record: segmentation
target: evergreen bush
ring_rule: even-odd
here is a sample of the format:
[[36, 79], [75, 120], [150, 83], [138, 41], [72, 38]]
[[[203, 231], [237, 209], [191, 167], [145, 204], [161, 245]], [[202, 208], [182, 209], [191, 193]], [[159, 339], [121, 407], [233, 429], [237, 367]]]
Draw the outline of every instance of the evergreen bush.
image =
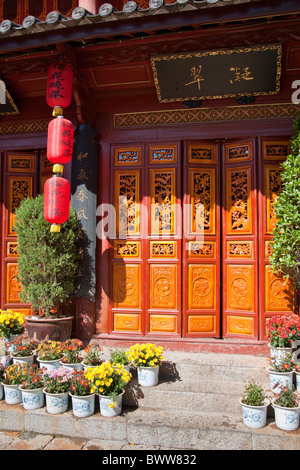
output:
[[61, 233], [51, 233], [49, 223], [44, 219], [43, 210], [44, 199], [43, 195], [39, 195], [35, 198], [25, 198], [16, 211], [16, 219], [15, 228], [17, 236], [19, 256], [18, 267], [18, 278], [22, 286], [20, 297], [23, 302], [32, 304], [32, 308], [37, 312], [43, 312], [45, 316], [50, 316], [52, 308], [67, 301], [74, 289], [79, 260], [78, 247], [76, 241], [79, 230], [79, 226], [74, 208], [70, 208], [70, 214], [67, 222], [61, 225]]

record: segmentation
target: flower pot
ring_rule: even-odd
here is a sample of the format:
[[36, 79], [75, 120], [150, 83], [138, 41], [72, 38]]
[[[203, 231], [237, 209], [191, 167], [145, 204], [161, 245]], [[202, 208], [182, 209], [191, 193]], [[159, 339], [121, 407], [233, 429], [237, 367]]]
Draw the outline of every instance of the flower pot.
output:
[[11, 336], [7, 337], [4, 338], [6, 343], [12, 343], [12, 344], [6, 348], [8, 353], [11, 353], [16, 350], [17, 346], [11, 342], [13, 342], [19, 335], [9, 335]]
[[246, 426], [252, 428], [261, 428], [266, 425], [267, 413], [267, 408], [270, 403], [270, 399], [265, 399], [265, 404], [261, 406], [253, 406], [242, 403], [241, 397], [239, 401], [242, 407], [243, 421]]
[[81, 362], [79, 363], [72, 363], [74, 364], [65, 363], [62, 361], [60, 361], [60, 365], [70, 370], [75, 370], [79, 371], [83, 370], [83, 366]]
[[22, 395], [23, 405], [24, 409], [31, 410], [39, 409], [40, 408], [44, 406], [44, 393], [43, 388], [32, 389], [28, 389], [24, 388], [21, 384], [20, 388]]
[[291, 388], [293, 384], [293, 371], [289, 372], [281, 372], [273, 371], [269, 368], [270, 385], [272, 393], [280, 393], [281, 389], [281, 388], [286, 386], [289, 388]]
[[19, 385], [10, 385], [3, 382], [2, 384], [4, 388], [4, 390], [5, 400], [7, 404], [17, 404], [22, 403], [22, 396], [20, 388], [19, 390]]
[[22, 356], [15, 356], [12, 354], [13, 363], [15, 364], [18, 363], [26, 363], [30, 366], [34, 365], [33, 364], [34, 356], [34, 353], [33, 355], [21, 357]]
[[293, 349], [291, 348], [284, 348], [274, 347], [270, 346], [270, 359], [273, 360], [276, 365], [280, 364], [285, 357], [290, 354], [292, 354]]
[[47, 360], [42, 360], [38, 358], [37, 357], [37, 361], [39, 362], [39, 367], [44, 369], [48, 372], [50, 372], [52, 370], [60, 367], [60, 359], [45, 361]]
[[68, 405], [69, 391], [62, 393], [55, 394], [47, 392], [44, 388], [44, 392], [46, 396], [46, 406], [48, 413], [53, 414], [58, 414], [66, 412], [68, 408]]
[[82, 361], [83, 370], [86, 371], [88, 367], [89, 368], [95, 368], [100, 366], [100, 364], [96, 365], [88, 365], [83, 362], [85, 361]]
[[120, 415], [120, 414], [122, 410], [122, 399], [123, 393], [122, 393], [118, 395], [117, 395], [114, 400], [109, 397], [110, 396], [99, 395], [100, 414], [105, 417], [114, 417]]
[[296, 430], [299, 426], [300, 405], [295, 408], [286, 408], [275, 404], [274, 398], [272, 401], [272, 405], [274, 409], [276, 426], [281, 429], [287, 431], [292, 431]]
[[74, 415], [75, 416], [80, 418], [82, 417], [86, 417], [90, 416], [94, 413], [95, 407], [95, 394], [93, 394], [85, 396], [80, 396], [70, 394], [72, 402], [72, 407]]
[[159, 366], [155, 367], [138, 367], [137, 369], [138, 383], [142, 386], [154, 386], [158, 384], [159, 368]]
[[0, 400], [3, 400], [4, 396], [4, 388], [1, 382], [0, 385]]
[[6, 368], [10, 365], [11, 357], [10, 355], [6, 355], [4, 356], [0, 356], [0, 364], [1, 362], [4, 366]]
[[26, 322], [26, 328], [28, 335], [29, 339], [33, 339], [37, 341], [46, 341], [50, 340], [63, 342], [70, 338], [72, 329], [73, 316], [56, 318], [58, 317], [41, 318], [34, 316], [30, 316], [25, 318]]

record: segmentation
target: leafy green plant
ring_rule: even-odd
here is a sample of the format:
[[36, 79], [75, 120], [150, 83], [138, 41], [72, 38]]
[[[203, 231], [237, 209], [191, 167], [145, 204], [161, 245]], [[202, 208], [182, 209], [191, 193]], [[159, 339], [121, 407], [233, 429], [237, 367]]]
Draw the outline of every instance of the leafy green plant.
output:
[[299, 183], [300, 175], [300, 113], [294, 121], [294, 135], [291, 142], [291, 150], [292, 152], [282, 164], [282, 170], [281, 177], [283, 185], [281, 192], [276, 200], [275, 207], [275, 213], [277, 221], [274, 231], [272, 247], [273, 252], [270, 257], [270, 261], [274, 271], [281, 273], [289, 279], [294, 290], [299, 292], [300, 288], [300, 187]]
[[126, 351], [121, 349], [115, 348], [110, 351], [110, 362], [114, 364], [117, 364], [128, 365], [129, 363], [126, 353]]
[[266, 398], [265, 392], [262, 386], [254, 382], [250, 382], [245, 388], [244, 393], [242, 397], [242, 403], [246, 405], [253, 406], [263, 406]]
[[50, 316], [51, 312], [55, 305], [62, 304], [67, 301], [74, 290], [79, 258], [78, 248], [76, 241], [79, 230], [79, 226], [74, 209], [70, 208], [69, 219], [61, 227], [61, 233], [51, 233], [49, 223], [44, 219], [43, 210], [44, 199], [43, 195], [39, 195], [35, 198], [25, 198], [16, 211], [16, 222], [15, 227], [18, 243], [18, 249], [20, 256], [18, 262], [18, 277], [23, 289], [19, 296], [23, 302], [32, 304], [32, 308], [37, 312], [42, 311], [46, 316]]
[[299, 402], [299, 398], [297, 393], [291, 388], [287, 387], [283, 387], [279, 394], [275, 397], [274, 402], [276, 405], [287, 408], [293, 408], [298, 407]]

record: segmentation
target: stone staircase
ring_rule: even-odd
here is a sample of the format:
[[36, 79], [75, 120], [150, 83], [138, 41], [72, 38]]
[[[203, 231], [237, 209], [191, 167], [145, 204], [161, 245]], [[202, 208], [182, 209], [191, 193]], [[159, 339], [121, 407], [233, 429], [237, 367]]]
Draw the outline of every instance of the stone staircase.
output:
[[49, 434], [107, 442], [107, 449], [124, 449], [197, 450], [300, 450], [300, 430], [292, 432], [281, 431], [276, 427], [272, 408], [270, 407], [267, 425], [264, 429], [253, 430], [243, 425], [241, 409], [238, 401], [246, 384], [253, 380], [269, 388], [269, 377], [266, 368], [268, 364], [267, 357], [237, 354], [203, 353], [164, 351], [165, 361], [160, 369], [159, 384], [154, 387], [140, 387], [137, 382], [136, 371], [133, 369], [133, 377], [123, 397], [123, 410], [120, 416], [113, 418], [105, 418], [101, 416], [97, 407], [94, 415], [87, 418], [75, 418], [71, 409], [61, 415], [49, 415], [45, 407], [35, 411], [25, 411], [22, 405], [7, 405], [4, 401], [0, 401], [0, 428], [10, 431], [24, 431], [43, 434]]

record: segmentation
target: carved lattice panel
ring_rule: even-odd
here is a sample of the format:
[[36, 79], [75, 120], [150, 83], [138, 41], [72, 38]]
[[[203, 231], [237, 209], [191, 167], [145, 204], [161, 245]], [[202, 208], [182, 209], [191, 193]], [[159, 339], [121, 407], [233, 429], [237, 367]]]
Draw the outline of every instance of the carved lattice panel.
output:
[[201, 170], [191, 169], [190, 171], [191, 205], [191, 232], [194, 234], [202, 234], [203, 232], [207, 234], [215, 234], [215, 170], [209, 168]]
[[237, 143], [230, 143], [225, 145], [226, 164], [227, 163], [238, 163], [252, 160], [252, 142], [241, 142]]
[[292, 310], [293, 306], [293, 297], [291, 289], [289, 284], [286, 279], [282, 276], [271, 271], [269, 266], [265, 266], [265, 306], [267, 312], [275, 312], [288, 311]]
[[8, 235], [13, 235], [14, 231], [13, 227], [15, 222], [15, 212], [24, 198], [28, 197], [32, 197], [33, 185], [33, 177], [21, 177], [10, 176], [9, 179], [9, 185], [8, 210], [9, 218]]
[[155, 164], [176, 163], [177, 159], [177, 145], [175, 144], [172, 144], [168, 145], [157, 145], [153, 146], [151, 145], [149, 149], [149, 158], [150, 164]]
[[139, 234], [140, 228], [139, 213], [140, 173], [137, 169], [132, 171], [117, 171], [115, 174], [115, 201], [117, 233], [119, 235], [134, 235]]
[[226, 199], [227, 223], [227, 233], [230, 234], [251, 233], [251, 171], [249, 167], [243, 167], [239, 168], [231, 168], [226, 170], [226, 185], [227, 195]]
[[277, 221], [275, 213], [275, 207], [276, 201], [282, 189], [282, 183], [280, 175], [281, 171], [279, 165], [273, 166], [265, 165], [266, 182], [265, 186], [266, 190], [266, 223], [267, 225], [266, 230], [268, 234], [272, 234], [274, 230]]
[[154, 169], [150, 170], [151, 206], [151, 234], [160, 234], [171, 235], [175, 233], [175, 169], [168, 169], [158, 170]]
[[254, 311], [254, 269], [253, 265], [227, 265], [227, 310], [242, 310]]
[[18, 304], [21, 302], [19, 296], [22, 289], [21, 285], [17, 278], [18, 274], [18, 267], [17, 263], [7, 263], [7, 268], [6, 273], [7, 271], [6, 293], [6, 303], [11, 304]]

